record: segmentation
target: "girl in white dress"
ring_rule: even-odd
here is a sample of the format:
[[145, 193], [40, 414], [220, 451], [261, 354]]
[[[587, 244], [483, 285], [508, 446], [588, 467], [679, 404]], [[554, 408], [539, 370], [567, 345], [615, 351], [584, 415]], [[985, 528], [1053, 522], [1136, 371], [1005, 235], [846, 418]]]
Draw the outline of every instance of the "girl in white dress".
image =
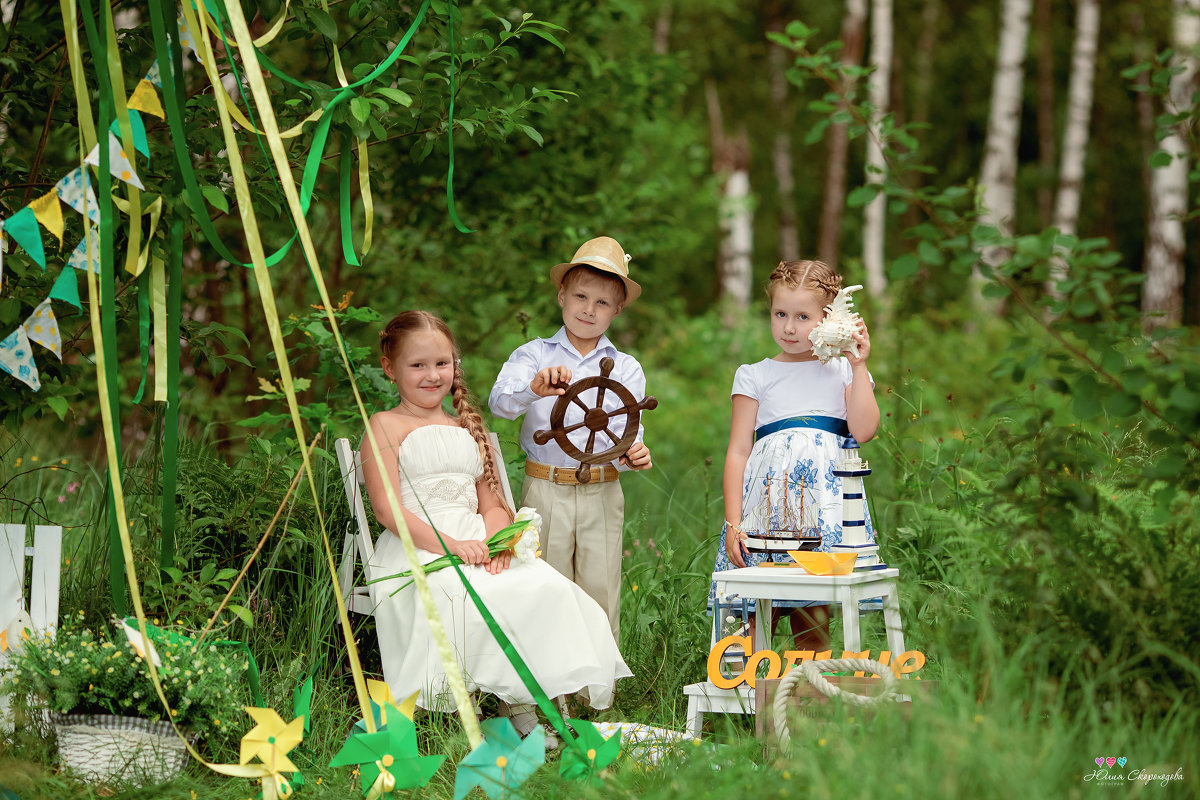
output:
[[[362, 463], [367, 492], [378, 521], [387, 529], [379, 539], [369, 568], [370, 578], [394, 575], [410, 568], [384, 488], [388, 482], [401, 502], [404, 520], [424, 564], [444, 554], [430, 519], [451, 553], [463, 560], [463, 571], [549, 698], [584, 691], [595, 709], [609, 706], [616, 679], [631, 675], [612, 637], [605, 612], [586, 593], [539, 558], [528, 564], [513, 560], [509, 551], [489, 557], [487, 538], [512, 521], [513, 515], [505, 502], [481, 417], [470, 401], [454, 339], [444, 321], [427, 311], [407, 311], [394, 318], [381, 333], [382, 368], [399, 389], [400, 405], [372, 416], [369, 422], [387, 470], [379, 472], [368, 438], [364, 437]], [[407, 580], [396, 578], [371, 585], [385, 680], [396, 697], [404, 698], [419, 690], [418, 705], [427, 709], [452, 712], [456, 707], [422, 606], [413, 585], [396, 592]], [[494, 693], [508, 708], [518, 730], [524, 735], [537, 723], [533, 699], [484, 622], [452, 567], [428, 574], [428, 581], [469, 689]], [[448, 395], [458, 416], [442, 409]]]
[[[723, 475], [725, 521], [713, 571], [756, 565], [767, 560], [791, 562], [787, 553], [752, 553], [744, 547], [748, 537], [768, 537], [780, 531], [793, 531], [809, 542], [802, 548], [826, 551], [841, 541], [842, 507], [841, 479], [832, 473], [847, 436], [864, 443], [873, 437], [881, 420], [872, 379], [866, 368], [871, 345], [865, 323], [860, 322], [855, 338], [859, 353], [821, 363], [813, 353], [809, 335], [840, 288], [843, 279], [820, 261], [782, 261], [768, 279], [772, 335], [781, 352], [771, 358], [738, 367], [733, 383], [731, 432]], [[828, 649], [828, 605], [778, 602], [774, 605], [791, 608], [792, 628], [798, 651]], [[869, 512], [866, 516], [867, 536], [875, 540]], [[710, 586], [709, 609], [716, 599], [714, 584]]]

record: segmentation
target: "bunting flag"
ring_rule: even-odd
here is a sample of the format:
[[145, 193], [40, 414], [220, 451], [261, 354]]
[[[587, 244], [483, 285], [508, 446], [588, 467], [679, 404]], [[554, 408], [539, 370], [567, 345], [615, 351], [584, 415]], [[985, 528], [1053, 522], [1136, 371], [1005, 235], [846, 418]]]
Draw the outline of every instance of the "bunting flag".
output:
[[82, 307], [78, 291], [78, 280], [75, 270], [69, 269], [62, 269], [49, 294], [49, 299], [56, 299], [71, 304], [82, 312]]
[[86, 214], [93, 223], [99, 223], [99, 206], [98, 201], [91, 187], [88, 172], [81, 167], [77, 168], [65, 176], [55, 185], [55, 189], [61, 201], [79, 213]]
[[19, 327], [0, 343], [0, 369], [28, 385], [34, 391], [38, 391], [40, 387], [40, 382], [36, 366], [33, 361], [30, 344], [23, 327]]
[[97, 272], [100, 253], [100, 240], [98, 227], [90, 227], [86, 237], [79, 242], [67, 262], [67, 266], [77, 270], [84, 270], [88, 268], [88, 241], [91, 243], [91, 263], [93, 272]]
[[[148, 79], [143, 79], [137, 85], [127, 104], [130, 111], [136, 110], [153, 115], [161, 119], [165, 119], [165, 112], [154, 88], [154, 84]], [[158, 69], [156, 63], [154, 69]]]
[[50, 301], [46, 298], [26, 320], [23, 327], [29, 340], [38, 343], [56, 355], [61, 362], [62, 357], [61, 337], [56, 319]]
[[58, 196], [56, 190], [52, 190], [32, 201], [29, 205], [39, 223], [57, 238], [61, 250], [64, 228], [64, 220]]
[[190, 52], [192, 56], [199, 63], [203, 65], [204, 63], [196, 47], [196, 38], [189, 26], [183, 10], [180, 9], [177, 23], [180, 36], [180, 43], [184, 50]]
[[[144, 123], [137, 111], [130, 109], [128, 113], [131, 126], [131, 132], [133, 136], [135, 149], [145, 157], [149, 159], [149, 151], [147, 138]], [[120, 129], [117, 120], [114, 120], [110, 128], [110, 132], [115, 136], [120, 137]]]
[[145, 77], [143, 80], [148, 82], [157, 88], [161, 88], [161, 76], [158, 62], [156, 59], [152, 64]]
[[[120, 140], [110, 132], [108, 137], [110, 168], [110, 173], [115, 177], [136, 187], [141, 191], [145, 188], [136, 174], [133, 166], [121, 144]], [[87, 164], [99, 167], [99, 143], [89, 154], [86, 160]]]
[[4, 221], [5, 232], [18, 244], [27, 251], [34, 260], [44, 271], [46, 262], [41, 236], [36, 217], [32, 209], [28, 205]]

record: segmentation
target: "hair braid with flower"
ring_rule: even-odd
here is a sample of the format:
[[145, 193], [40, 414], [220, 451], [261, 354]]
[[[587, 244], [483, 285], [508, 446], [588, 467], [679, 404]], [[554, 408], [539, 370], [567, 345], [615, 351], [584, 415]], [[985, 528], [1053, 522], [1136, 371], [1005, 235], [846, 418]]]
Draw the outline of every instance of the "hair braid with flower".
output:
[[460, 354], [456, 339], [445, 321], [436, 315], [424, 310], [409, 310], [399, 314], [390, 321], [380, 333], [381, 349], [384, 357], [393, 358], [398, 353], [405, 338], [416, 332], [432, 330], [444, 335], [451, 346], [455, 362], [454, 375], [451, 388], [451, 400], [457, 414], [460, 426], [468, 431], [477, 444], [483, 464], [484, 475], [489, 486], [511, 518], [513, 513], [505, 498], [495, 466], [486, 429], [481, 416], [472, 402], [462, 371]]
[[813, 260], [800, 260], [796, 261], [781, 261], [771, 274], [766, 290], [769, 297], [773, 299], [774, 294], [781, 285], [790, 289], [803, 288], [819, 292], [824, 296], [823, 305], [830, 304], [842, 286], [843, 278], [824, 262]]

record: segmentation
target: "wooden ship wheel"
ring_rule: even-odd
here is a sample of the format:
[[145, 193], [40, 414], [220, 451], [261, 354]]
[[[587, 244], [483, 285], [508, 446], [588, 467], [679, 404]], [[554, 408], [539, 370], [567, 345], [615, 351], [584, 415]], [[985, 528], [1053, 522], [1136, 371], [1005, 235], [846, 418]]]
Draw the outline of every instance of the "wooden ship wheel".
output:
[[[588, 483], [591, 478], [591, 465], [609, 462], [625, 454], [636, 439], [641, 411], [656, 409], [658, 400], [649, 395], [639, 402], [625, 386], [609, 376], [614, 367], [614, 360], [609, 356], [600, 361], [600, 375], [584, 378], [569, 385], [564, 394], [559, 396], [551, 412], [549, 430], [537, 430], [532, 438], [541, 446], [554, 439], [569, 458], [581, 461], [575, 476], [580, 483]], [[569, 426], [563, 425], [567, 409], [574, 403], [584, 411], [583, 421]], [[568, 438], [568, 434], [585, 427], [589, 430], [587, 442], [582, 451]], [[610, 412], [604, 409], [603, 402], [606, 391], [613, 391], [624, 405]], [[602, 432], [614, 443], [611, 448], [598, 452], [594, 451], [597, 435]], [[583, 392], [593, 388], [597, 389], [595, 407], [589, 407], [579, 398]], [[610, 427], [613, 418], [622, 415], [627, 419], [619, 437]]]

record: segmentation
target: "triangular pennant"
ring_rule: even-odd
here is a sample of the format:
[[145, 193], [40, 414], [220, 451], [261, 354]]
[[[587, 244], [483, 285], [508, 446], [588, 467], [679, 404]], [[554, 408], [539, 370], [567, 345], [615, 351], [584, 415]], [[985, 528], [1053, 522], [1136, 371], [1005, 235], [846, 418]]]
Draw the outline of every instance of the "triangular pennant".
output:
[[189, 27], [186, 18], [181, 9], [178, 19], [178, 25], [180, 37], [180, 44], [186, 51], [190, 51], [192, 55], [198, 63], [204, 64], [195, 46], [196, 39]]
[[155, 116], [161, 119], [165, 119], [165, 113], [152, 83], [147, 79], [143, 79], [137, 86], [128, 101], [127, 105], [130, 110], [138, 110]]
[[67, 302], [82, 311], [82, 307], [78, 291], [78, 278], [75, 270], [63, 268], [50, 291], [49, 298]]
[[41, 388], [37, 369], [32, 358], [31, 346], [23, 328], [19, 327], [0, 343], [0, 369], [28, 385], [32, 390], [37, 391]]
[[30, 255], [44, 270], [46, 261], [37, 219], [32, 209], [27, 205], [4, 222], [6, 233]]
[[61, 348], [61, 337], [58, 325], [50, 301], [47, 299], [42, 302], [26, 320], [23, 327], [29, 339], [41, 345], [56, 355], [61, 362], [62, 357]]
[[[129, 115], [132, 136], [133, 136], [135, 149], [145, 157], [149, 157], [148, 143], [147, 143], [145, 127], [140, 115], [136, 111], [131, 109]], [[120, 138], [120, 130], [117, 120], [114, 120], [110, 127], [110, 132], [116, 137]]]
[[98, 223], [100, 218], [98, 201], [90, 185], [89, 172], [81, 167], [77, 168], [62, 178], [55, 186], [59, 199], [80, 214], [86, 213], [93, 222]]
[[[144, 191], [144, 187], [136, 174], [134, 168], [122, 146], [120, 140], [110, 132], [108, 139], [110, 158], [110, 174]], [[88, 155], [86, 163], [99, 167], [99, 142]]]
[[161, 88], [161, 76], [158, 62], [156, 59], [152, 64], [143, 80], [152, 84], [153, 86]]
[[64, 221], [58, 196], [56, 190], [52, 190], [32, 201], [29, 205], [38, 221], [58, 239], [61, 249], [64, 227]]
[[97, 227], [90, 227], [86, 238], [80, 240], [67, 262], [67, 266], [79, 270], [84, 270], [88, 268], [87, 249], [87, 242], [91, 240], [91, 259], [92, 271], [98, 273], [98, 266], [100, 258], [100, 239]]

